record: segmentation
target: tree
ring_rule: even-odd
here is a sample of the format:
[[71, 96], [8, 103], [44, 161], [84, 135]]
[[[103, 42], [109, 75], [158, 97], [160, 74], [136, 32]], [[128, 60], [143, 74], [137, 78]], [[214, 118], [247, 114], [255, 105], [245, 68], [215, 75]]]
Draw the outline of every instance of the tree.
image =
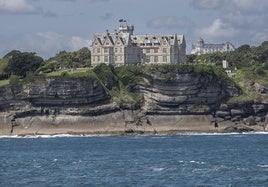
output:
[[191, 64], [197, 63], [196, 62], [197, 55], [193, 54], [188, 54], [190, 55], [186, 55], [186, 63]]
[[44, 66], [46, 66], [46, 64], [54, 64], [54, 69], [56, 69], [60, 67], [63, 68], [77, 68], [90, 67], [91, 63], [91, 54], [90, 50], [86, 47], [83, 48], [77, 51], [71, 52], [61, 51], [53, 57], [52, 57], [46, 61]]
[[16, 53], [11, 56], [9, 62], [7, 69], [10, 75], [11, 74], [20, 76], [25, 77], [27, 72], [31, 71], [33, 72], [43, 63], [43, 59], [40, 57], [35, 55], [35, 53], [31, 53], [27, 52], [22, 53], [20, 52], [21, 53]]

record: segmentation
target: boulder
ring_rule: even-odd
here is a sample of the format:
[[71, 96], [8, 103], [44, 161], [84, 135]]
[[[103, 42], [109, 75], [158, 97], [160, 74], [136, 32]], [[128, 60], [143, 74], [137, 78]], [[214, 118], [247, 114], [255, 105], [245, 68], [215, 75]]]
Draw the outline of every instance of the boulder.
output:
[[254, 129], [242, 124], [239, 124], [235, 125], [228, 127], [224, 129], [224, 132], [229, 132], [227, 133], [236, 132], [241, 133], [246, 132], [250, 132], [254, 131]]

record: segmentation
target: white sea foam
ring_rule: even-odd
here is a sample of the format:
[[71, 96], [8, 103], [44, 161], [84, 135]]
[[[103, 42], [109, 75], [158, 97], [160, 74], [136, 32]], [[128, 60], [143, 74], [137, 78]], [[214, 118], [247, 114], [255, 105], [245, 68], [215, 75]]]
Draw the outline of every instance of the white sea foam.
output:
[[187, 136], [219, 136], [234, 135], [259, 135], [268, 134], [268, 130], [267, 132], [265, 131], [266, 132], [262, 131], [258, 131], [260, 132], [245, 132], [239, 133], [239, 132], [223, 133], [194, 133], [196, 132], [190, 133], [192, 132], [186, 133], [176, 133], [176, 135]]
[[41, 168], [42, 166], [38, 164], [34, 164], [34, 168]]
[[190, 163], [201, 164], [205, 164], [205, 162], [192, 160], [193, 161], [189, 161]]
[[[58, 134], [54, 135], [27, 135], [23, 136], [17, 135], [6, 135], [0, 136], [0, 140], [2, 138], [52, 138], [71, 137], [105, 137], [118, 136], [120, 135], [110, 134], [91, 134], [87, 135], [83, 134], [79, 134], [75, 135], [71, 134]], [[174, 135], [179, 136], [220, 136], [239, 135], [264, 135], [268, 134], [268, 132], [260, 131], [258, 132], [248, 132], [238, 133], [234, 132], [230, 133], [177, 133]], [[148, 134], [147, 136], [146, 134], [144, 135], [133, 136], [136, 138], [143, 137], [161, 138], [165, 138], [168, 136], [175, 136], [173, 135], [166, 134], [152, 135]]]
[[257, 167], [268, 168], [268, 164], [266, 165], [267, 164], [263, 165], [256, 165], [259, 166]]
[[110, 135], [106, 134], [102, 135], [97, 135], [99, 134], [93, 135], [95, 134], [91, 135], [77, 134], [78, 135], [66, 134], [57, 134], [55, 135], [27, 135], [23, 136], [17, 135], [4, 136], [0, 136], [0, 138], [54, 138], [69, 137], [106, 137], [113, 136], [115, 135]]
[[165, 169], [166, 168], [152, 168], [154, 172], [159, 172]]

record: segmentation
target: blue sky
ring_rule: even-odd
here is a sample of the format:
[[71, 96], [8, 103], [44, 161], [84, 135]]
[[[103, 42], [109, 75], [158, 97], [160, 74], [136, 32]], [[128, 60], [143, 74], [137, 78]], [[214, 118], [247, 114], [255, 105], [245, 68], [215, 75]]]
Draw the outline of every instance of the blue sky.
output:
[[262, 42], [268, 39], [268, 0], [0, 0], [0, 58], [11, 50], [16, 49], [23, 51], [35, 52], [39, 55], [45, 58], [53, 56], [61, 50], [72, 51], [77, 50], [85, 46], [89, 47], [91, 43], [94, 33], [102, 33], [107, 29], [112, 32], [119, 27], [118, 20], [122, 18], [127, 20], [129, 24], [135, 25], [135, 34], [171, 34], [176, 33], [185, 35], [187, 44], [187, 52], [189, 52], [193, 43], [200, 37], [204, 39], [206, 43], [222, 43], [228, 41], [232, 42], [237, 47], [243, 44], [258, 45]]

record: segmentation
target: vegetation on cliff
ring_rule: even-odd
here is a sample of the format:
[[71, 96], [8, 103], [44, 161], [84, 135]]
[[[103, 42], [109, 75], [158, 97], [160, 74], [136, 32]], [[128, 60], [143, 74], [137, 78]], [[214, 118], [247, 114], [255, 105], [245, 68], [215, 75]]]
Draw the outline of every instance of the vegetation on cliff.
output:
[[[133, 106], [140, 105], [143, 101], [142, 95], [136, 92], [137, 84], [142, 80], [142, 76], [147, 75], [151, 75], [158, 78], [169, 80], [176, 79], [176, 74], [190, 73], [211, 75], [215, 80], [222, 83], [227, 82], [232, 82], [240, 87], [243, 93], [240, 97], [232, 98], [233, 101], [267, 100], [268, 96], [267, 92], [268, 84], [268, 42], [263, 42], [260, 46], [254, 47], [247, 45], [242, 45], [233, 52], [223, 53], [217, 52], [212, 54], [198, 55], [187, 55], [187, 65], [173, 65], [175, 64], [159, 65], [131, 66], [116, 67], [109, 65], [102, 64], [90, 69], [90, 51], [87, 47], [74, 52], [70, 52], [62, 51], [45, 61], [34, 53], [22, 52], [16, 50], [12, 51], [0, 59], [0, 86], [5, 86], [9, 84], [14, 87], [16, 81], [21, 84], [35, 81], [40, 79], [57, 77], [64, 79], [94, 79], [99, 81], [108, 94], [111, 95], [111, 101], [115, 101], [119, 103], [126, 103]], [[227, 60], [230, 65], [230, 69], [237, 74], [230, 79], [221, 67], [222, 60]]]
[[256, 46], [243, 45], [237, 48], [235, 51], [222, 53], [218, 52], [210, 54], [198, 55], [187, 55], [187, 61], [189, 64], [193, 63], [208, 64], [212, 64], [218, 66], [222, 66], [222, 60], [227, 60], [230, 66], [229, 69], [233, 71], [236, 75], [231, 78], [242, 90], [242, 94], [238, 97], [231, 98], [230, 102], [248, 102], [253, 100], [258, 101], [268, 100], [268, 95], [267, 91], [268, 85], [268, 41], [264, 41], [260, 46], [254, 47]]

